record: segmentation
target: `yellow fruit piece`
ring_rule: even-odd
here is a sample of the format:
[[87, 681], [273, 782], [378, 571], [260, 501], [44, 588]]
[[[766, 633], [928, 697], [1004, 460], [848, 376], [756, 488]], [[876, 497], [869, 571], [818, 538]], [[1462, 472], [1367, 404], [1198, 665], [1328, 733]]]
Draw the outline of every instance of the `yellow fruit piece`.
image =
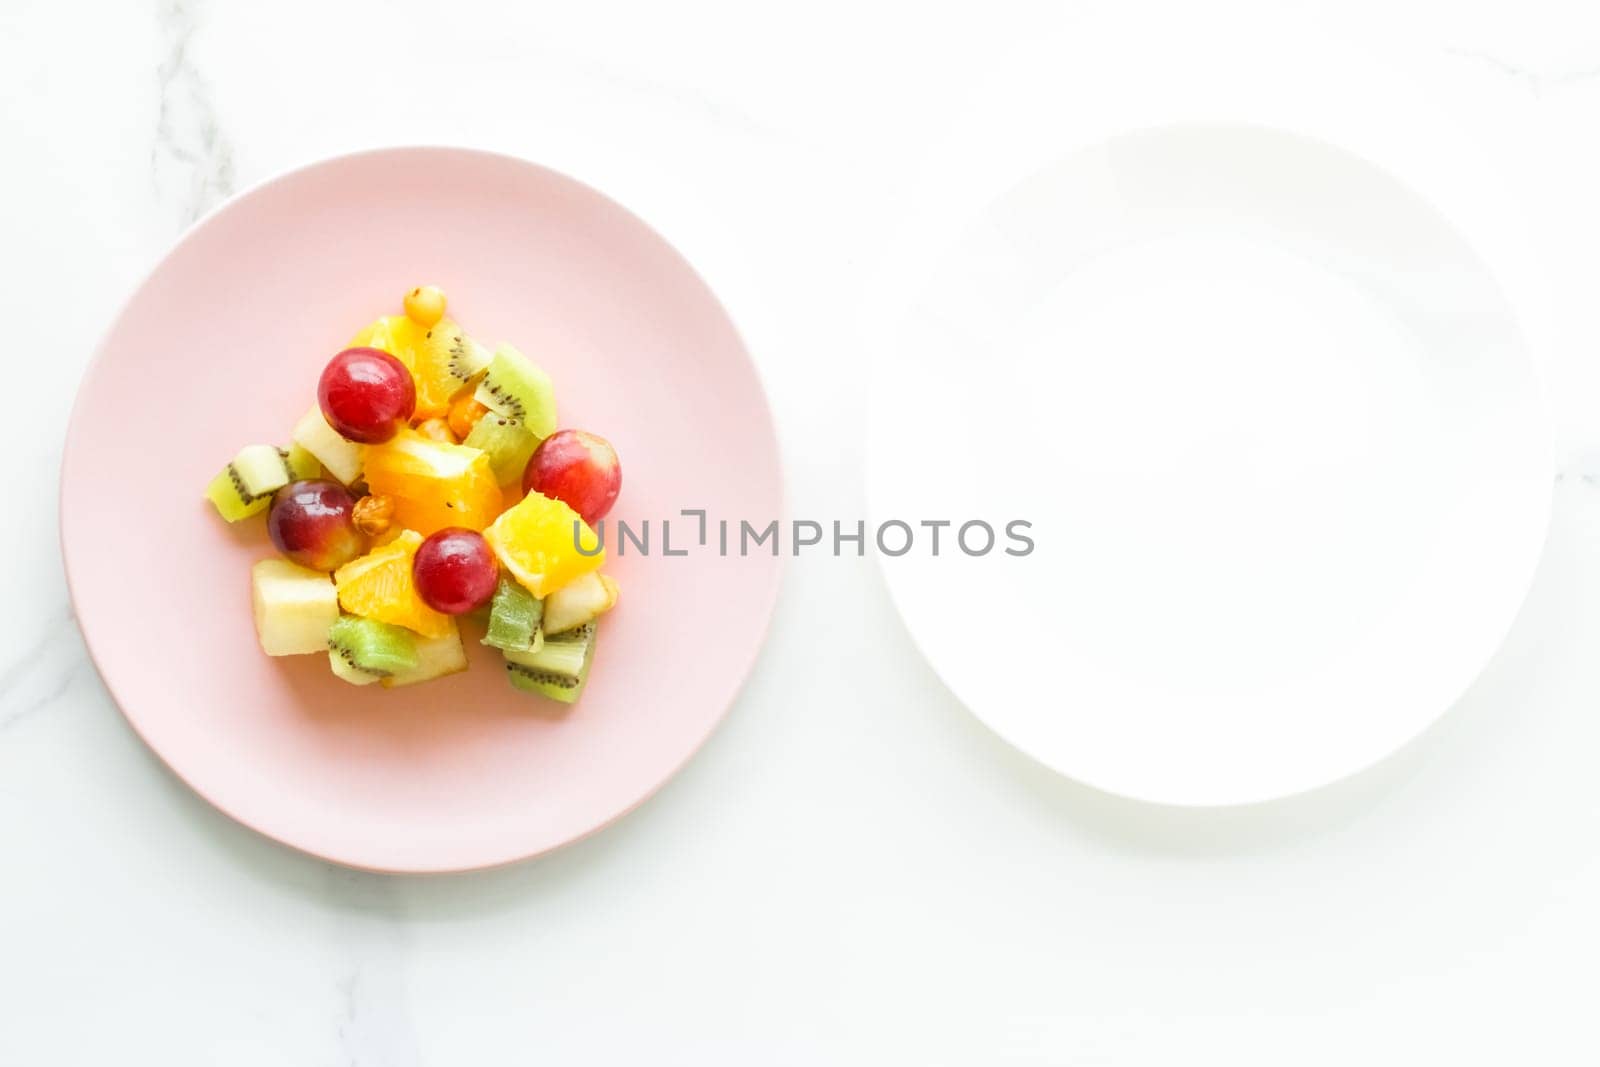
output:
[[567, 503], [530, 492], [519, 504], [507, 510], [484, 532], [484, 536], [504, 567], [534, 596], [542, 598], [602, 566], [606, 555], [596, 534]]
[[394, 356], [415, 373], [416, 359], [416, 350], [424, 331], [405, 315], [381, 317], [364, 327], [351, 341], [349, 347], [373, 347], [389, 353]]
[[446, 306], [446, 296], [438, 287], [429, 285], [415, 288], [406, 294], [403, 303], [407, 316], [425, 329], [433, 327], [443, 318]]
[[417, 391], [416, 418], [425, 419], [448, 416], [454, 399], [466, 386], [466, 382], [450, 369], [455, 353], [469, 344], [464, 332], [454, 320], [444, 319], [428, 328], [417, 328], [413, 374]]
[[383, 348], [388, 339], [387, 318], [379, 318], [362, 328], [351, 340], [348, 347], [376, 347]]
[[429, 607], [416, 592], [413, 576], [413, 559], [424, 538], [413, 530], [406, 530], [392, 541], [339, 568], [334, 575], [339, 603], [345, 612], [403, 627], [429, 638], [443, 638], [453, 631], [455, 625], [450, 618]]
[[405, 430], [383, 445], [370, 446], [365, 456], [364, 473], [370, 491], [395, 499], [394, 522], [425, 536], [451, 526], [483, 531], [500, 512], [504, 501], [487, 456], [478, 449], [429, 439], [414, 431]]

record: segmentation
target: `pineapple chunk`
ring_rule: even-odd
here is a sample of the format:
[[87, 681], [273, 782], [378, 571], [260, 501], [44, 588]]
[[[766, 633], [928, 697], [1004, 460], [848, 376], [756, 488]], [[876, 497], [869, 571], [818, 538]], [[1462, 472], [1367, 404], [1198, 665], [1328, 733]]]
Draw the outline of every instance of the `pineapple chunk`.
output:
[[262, 649], [269, 656], [300, 655], [327, 651], [327, 632], [340, 615], [336, 588], [327, 574], [309, 570], [280, 559], [265, 559], [252, 567], [252, 596], [256, 628]]

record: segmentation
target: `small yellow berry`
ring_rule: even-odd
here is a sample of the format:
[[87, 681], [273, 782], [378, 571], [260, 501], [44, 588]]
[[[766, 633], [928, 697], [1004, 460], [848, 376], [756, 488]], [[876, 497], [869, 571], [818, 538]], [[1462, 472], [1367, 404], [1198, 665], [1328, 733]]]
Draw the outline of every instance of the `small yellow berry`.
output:
[[407, 293], [404, 299], [404, 307], [407, 317], [423, 328], [431, 328], [443, 319], [446, 306], [446, 296], [438, 287], [429, 285], [415, 288]]

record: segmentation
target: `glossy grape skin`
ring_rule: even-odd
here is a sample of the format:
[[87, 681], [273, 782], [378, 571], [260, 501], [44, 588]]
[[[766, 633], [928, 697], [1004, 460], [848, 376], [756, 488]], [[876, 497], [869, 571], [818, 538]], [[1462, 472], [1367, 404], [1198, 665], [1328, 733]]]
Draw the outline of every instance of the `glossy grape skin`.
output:
[[344, 438], [358, 443], [375, 444], [389, 440], [413, 415], [416, 402], [415, 384], [410, 372], [397, 358], [377, 348], [350, 348], [342, 351], [331, 359], [321, 375], [318, 391], [319, 405], [330, 426]]
[[622, 478], [619, 459], [613, 447], [604, 437], [578, 430], [561, 430], [542, 441], [531, 457], [524, 473], [523, 484], [524, 492], [534, 492], [566, 502], [591, 526], [610, 510], [620, 491]]
[[476, 531], [451, 526], [428, 537], [418, 549], [413, 562], [413, 575], [417, 593], [426, 604], [444, 614], [457, 615], [472, 611], [490, 601], [498, 583], [499, 573], [496, 561], [484, 538]]
[[363, 554], [367, 540], [353, 525], [355, 498], [343, 485], [327, 480], [303, 480], [286, 485], [275, 494], [268, 516], [268, 532], [274, 544], [286, 558], [309, 569], [330, 572]]

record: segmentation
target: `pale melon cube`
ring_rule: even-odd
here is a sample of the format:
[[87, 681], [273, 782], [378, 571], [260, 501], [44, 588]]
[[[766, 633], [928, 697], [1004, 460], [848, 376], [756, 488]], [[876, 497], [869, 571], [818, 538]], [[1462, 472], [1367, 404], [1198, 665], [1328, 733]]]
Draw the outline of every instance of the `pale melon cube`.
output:
[[337, 433], [327, 422], [319, 408], [313, 407], [297, 423], [292, 433], [292, 441], [314, 456], [330, 474], [346, 485], [352, 484], [360, 477], [364, 458], [364, 446], [348, 440]]
[[389, 688], [423, 682], [447, 675], [467, 670], [468, 662], [458, 628], [452, 625], [450, 633], [438, 638], [415, 637], [415, 648], [418, 661], [417, 666], [409, 670], [403, 670], [383, 679], [382, 684]]
[[255, 623], [262, 650], [270, 657], [327, 652], [327, 633], [340, 614], [336, 587], [328, 574], [305, 569], [282, 559], [265, 559], [252, 567], [252, 595]]
[[597, 618], [615, 605], [619, 589], [613, 579], [590, 571], [549, 595], [544, 601], [542, 627], [546, 634], [559, 634], [573, 629]]

